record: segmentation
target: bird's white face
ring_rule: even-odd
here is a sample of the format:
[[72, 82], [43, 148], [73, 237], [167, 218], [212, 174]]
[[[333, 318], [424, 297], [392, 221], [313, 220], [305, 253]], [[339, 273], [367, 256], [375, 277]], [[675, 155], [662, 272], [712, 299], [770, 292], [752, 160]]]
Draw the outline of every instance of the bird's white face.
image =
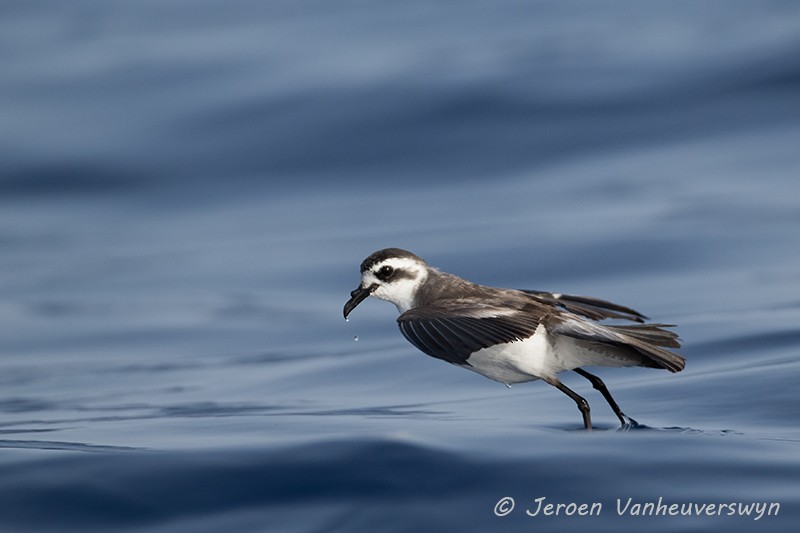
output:
[[426, 280], [428, 273], [428, 266], [413, 259], [403, 257], [401, 258], [389, 258], [376, 264], [362, 274], [361, 287], [370, 289], [371, 296], [394, 303], [400, 313], [405, 312], [413, 306], [414, 298], [417, 288]]
[[413, 307], [416, 291], [428, 277], [429, 267], [421, 260], [410, 257], [397, 257], [389, 256], [370, 265], [367, 269], [362, 271], [361, 282], [358, 288], [351, 292], [351, 298], [344, 306], [344, 313], [345, 319], [353, 309], [369, 296], [371, 296], [394, 303], [401, 314]]

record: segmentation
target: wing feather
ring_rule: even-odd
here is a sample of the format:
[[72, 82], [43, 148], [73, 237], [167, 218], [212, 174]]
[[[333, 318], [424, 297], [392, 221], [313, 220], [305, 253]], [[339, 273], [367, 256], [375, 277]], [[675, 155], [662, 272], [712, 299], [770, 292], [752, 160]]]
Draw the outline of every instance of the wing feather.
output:
[[[678, 372], [685, 367], [685, 358], [664, 348], [680, 348], [680, 340], [676, 334], [666, 329], [670, 325], [654, 323], [643, 323], [644, 316], [630, 308], [592, 298], [557, 295], [535, 291], [510, 291], [495, 301], [488, 297], [439, 300], [435, 305], [422, 306], [407, 311], [398, 317], [398, 325], [405, 338], [426, 354], [459, 365], [469, 365], [468, 359], [474, 352], [494, 345], [522, 340], [532, 336], [542, 321], [550, 335], [562, 335], [591, 343], [601, 343], [609, 349], [629, 354], [639, 354], [643, 365]], [[596, 321], [605, 318], [621, 318], [641, 323], [625, 325], [604, 325]]]
[[521, 291], [549, 303], [554, 304], [570, 312], [595, 320], [601, 320], [609, 318], [629, 320], [642, 323], [647, 317], [634, 309], [601, 299], [576, 295], [556, 294], [550, 292], [530, 290], [523, 290]]
[[438, 305], [421, 307], [407, 311], [398, 317], [398, 325], [405, 338], [426, 354], [457, 364], [466, 365], [471, 354], [479, 350], [493, 345], [521, 340], [533, 335], [538, 325], [535, 312], [524, 312], [511, 310], [505, 314], [493, 315], [482, 308], [460, 300], [440, 302]]

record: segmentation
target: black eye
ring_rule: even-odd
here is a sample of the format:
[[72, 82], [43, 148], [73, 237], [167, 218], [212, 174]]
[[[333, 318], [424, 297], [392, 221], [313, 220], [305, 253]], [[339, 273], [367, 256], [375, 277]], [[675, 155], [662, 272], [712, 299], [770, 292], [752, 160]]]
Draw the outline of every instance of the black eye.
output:
[[382, 267], [378, 271], [377, 275], [380, 279], [385, 280], [387, 279], [393, 274], [394, 270], [391, 266], [386, 265]]

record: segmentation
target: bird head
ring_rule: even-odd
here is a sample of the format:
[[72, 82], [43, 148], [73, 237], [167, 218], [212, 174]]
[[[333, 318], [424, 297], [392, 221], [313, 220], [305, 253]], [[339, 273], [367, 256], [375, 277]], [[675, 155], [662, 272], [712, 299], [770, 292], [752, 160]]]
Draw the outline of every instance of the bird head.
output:
[[425, 261], [412, 253], [398, 248], [387, 248], [376, 252], [367, 257], [361, 264], [361, 282], [358, 288], [351, 292], [351, 297], [345, 305], [343, 311], [345, 319], [367, 297], [371, 296], [394, 303], [401, 313], [413, 307], [415, 294], [417, 290], [427, 278], [430, 268]]

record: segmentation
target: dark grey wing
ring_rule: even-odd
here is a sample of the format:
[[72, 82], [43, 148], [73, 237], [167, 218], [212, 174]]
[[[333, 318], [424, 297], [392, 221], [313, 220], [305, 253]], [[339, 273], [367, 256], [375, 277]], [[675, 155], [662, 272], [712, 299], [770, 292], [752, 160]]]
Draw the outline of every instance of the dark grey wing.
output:
[[543, 291], [523, 290], [522, 292], [529, 294], [544, 302], [556, 305], [570, 312], [595, 320], [600, 320], [608, 318], [623, 319], [642, 323], [647, 317], [630, 308], [604, 300], [590, 297], [552, 293]]
[[412, 309], [400, 315], [397, 320], [400, 330], [407, 340], [428, 355], [459, 365], [468, 365], [468, 358], [475, 351], [497, 344], [521, 340], [533, 335], [539, 323], [542, 312], [537, 307], [523, 310], [504, 310], [505, 314], [493, 315], [491, 311], [491, 302], [471, 302], [467, 300], [449, 300], [440, 302], [435, 306], [428, 306]]

